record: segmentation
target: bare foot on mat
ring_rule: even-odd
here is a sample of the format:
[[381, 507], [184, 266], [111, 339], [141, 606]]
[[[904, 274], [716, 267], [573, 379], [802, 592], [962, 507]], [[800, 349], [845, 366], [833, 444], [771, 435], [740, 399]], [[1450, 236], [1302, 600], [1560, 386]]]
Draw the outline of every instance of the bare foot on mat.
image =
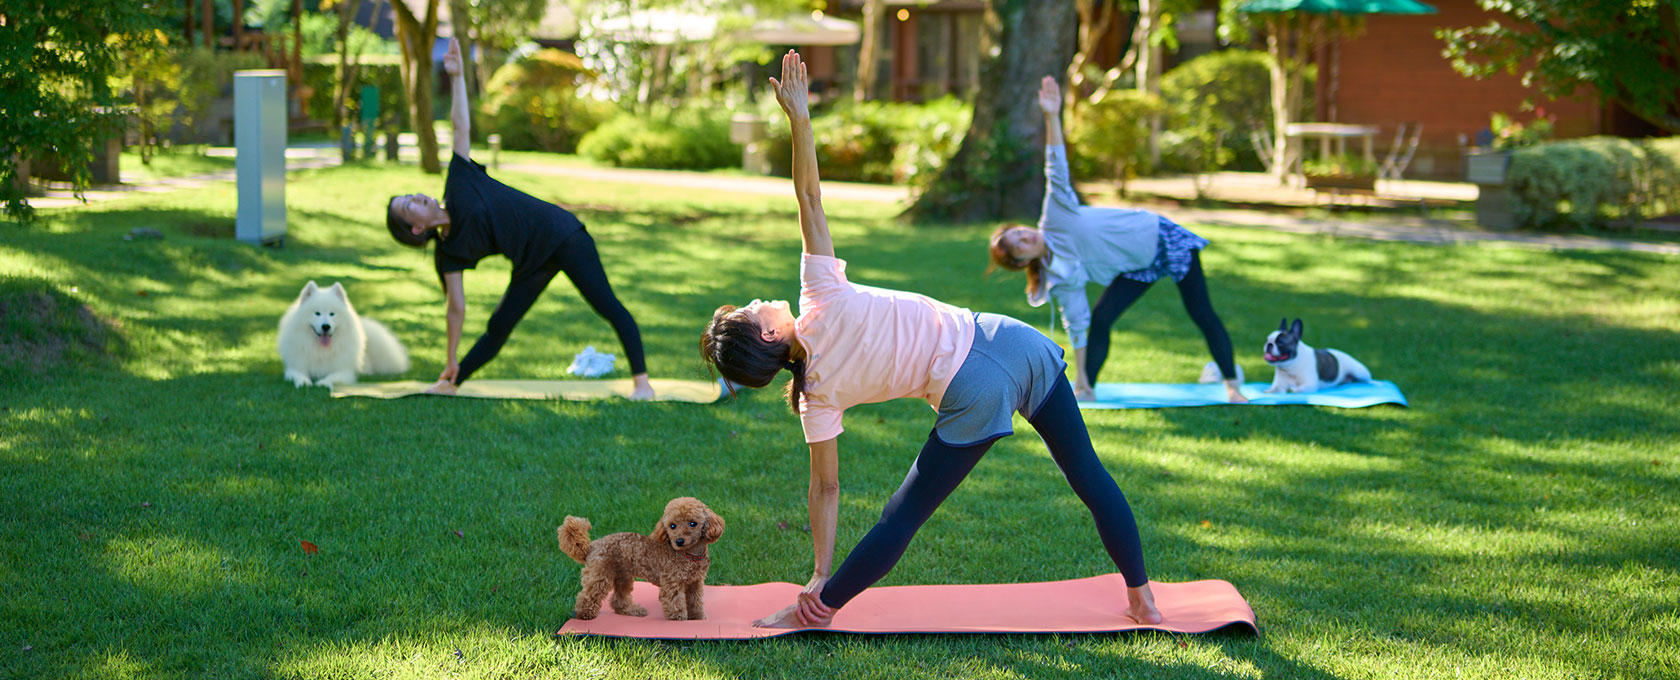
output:
[[1228, 401], [1233, 404], [1244, 404], [1249, 402], [1249, 399], [1240, 392], [1240, 383], [1234, 380], [1229, 381], [1225, 381], [1225, 385]]
[[635, 401], [649, 401], [654, 399], [655, 394], [647, 374], [641, 374], [633, 377], [634, 385], [632, 392], [628, 398]]
[[1143, 625], [1153, 625], [1161, 623], [1163, 618], [1155, 604], [1153, 596], [1148, 584], [1134, 588], [1127, 588], [1128, 605], [1126, 609], [1126, 616]]

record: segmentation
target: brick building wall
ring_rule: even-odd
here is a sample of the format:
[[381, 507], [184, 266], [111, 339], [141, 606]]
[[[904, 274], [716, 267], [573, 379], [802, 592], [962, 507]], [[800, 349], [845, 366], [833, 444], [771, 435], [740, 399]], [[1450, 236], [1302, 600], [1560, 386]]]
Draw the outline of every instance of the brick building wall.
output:
[[1548, 101], [1523, 86], [1517, 76], [1503, 74], [1483, 80], [1473, 80], [1456, 72], [1443, 54], [1444, 41], [1434, 36], [1435, 29], [1485, 25], [1493, 18], [1472, 0], [1428, 0], [1440, 13], [1431, 16], [1370, 16], [1363, 34], [1338, 44], [1339, 60], [1332, 96], [1328, 63], [1321, 63], [1317, 119], [1382, 126], [1377, 143], [1380, 155], [1388, 147], [1399, 123], [1420, 123], [1423, 128], [1418, 150], [1407, 176], [1457, 177], [1462, 175], [1461, 137], [1473, 145], [1477, 133], [1488, 128], [1491, 113], [1500, 112], [1528, 121], [1534, 114], [1519, 110], [1524, 99], [1532, 97], [1554, 121], [1558, 138], [1595, 135], [1608, 130], [1601, 108], [1591, 90], [1580, 90], [1569, 100]]

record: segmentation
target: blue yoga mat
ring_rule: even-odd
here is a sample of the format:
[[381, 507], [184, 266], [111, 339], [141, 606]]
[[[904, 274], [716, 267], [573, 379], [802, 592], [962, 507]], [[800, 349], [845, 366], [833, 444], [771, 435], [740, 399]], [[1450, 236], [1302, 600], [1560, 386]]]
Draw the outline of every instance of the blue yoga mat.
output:
[[[1100, 383], [1095, 387], [1097, 400], [1079, 402], [1081, 409], [1129, 409], [1227, 405], [1224, 387], [1221, 383], [1198, 384], [1126, 383]], [[1407, 406], [1408, 402], [1398, 388], [1390, 381], [1375, 381], [1368, 383], [1352, 383], [1313, 393], [1294, 393], [1264, 394], [1270, 383], [1245, 383], [1241, 392], [1250, 399], [1249, 405], [1310, 405], [1346, 408], [1360, 408], [1387, 403]]]

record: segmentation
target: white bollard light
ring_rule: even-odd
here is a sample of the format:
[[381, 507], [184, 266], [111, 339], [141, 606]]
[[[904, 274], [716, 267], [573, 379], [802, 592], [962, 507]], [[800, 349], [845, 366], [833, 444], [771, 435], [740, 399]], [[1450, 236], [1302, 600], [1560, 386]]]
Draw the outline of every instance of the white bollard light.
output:
[[286, 231], [285, 180], [285, 156], [287, 132], [286, 80], [284, 70], [248, 70], [236, 72], [234, 78], [236, 167], [238, 204], [235, 236], [242, 242], [267, 245], [282, 242]]

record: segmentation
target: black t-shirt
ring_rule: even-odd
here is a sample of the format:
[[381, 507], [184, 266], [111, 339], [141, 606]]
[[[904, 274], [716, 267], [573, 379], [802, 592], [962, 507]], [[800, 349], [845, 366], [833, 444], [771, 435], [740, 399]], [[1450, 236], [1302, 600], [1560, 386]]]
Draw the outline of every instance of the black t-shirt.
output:
[[557, 205], [531, 196], [489, 177], [481, 164], [453, 154], [444, 187], [444, 208], [451, 220], [448, 238], [439, 240], [434, 252], [434, 264], [439, 275], [472, 268], [484, 257], [498, 253], [505, 254], [513, 264], [512, 278], [516, 280], [536, 270], [556, 252], [565, 240], [584, 227], [575, 215]]

